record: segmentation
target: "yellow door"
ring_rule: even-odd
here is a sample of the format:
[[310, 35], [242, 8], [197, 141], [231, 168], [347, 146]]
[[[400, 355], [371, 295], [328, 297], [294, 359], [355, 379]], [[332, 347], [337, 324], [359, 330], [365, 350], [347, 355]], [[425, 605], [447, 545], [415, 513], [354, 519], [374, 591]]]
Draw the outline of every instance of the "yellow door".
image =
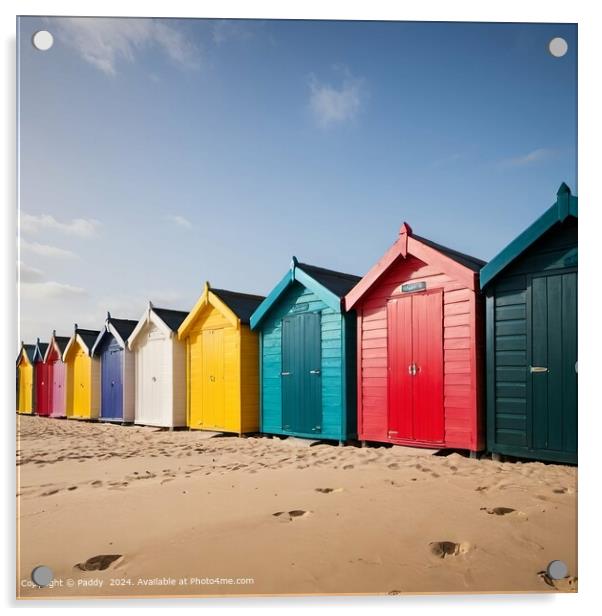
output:
[[224, 353], [224, 329], [211, 329], [202, 331], [202, 370], [203, 374], [202, 385], [202, 393], [203, 423], [205, 428], [226, 429], [225, 404]]
[[73, 375], [73, 416], [83, 418], [90, 418], [91, 411], [90, 406], [90, 368], [89, 364], [90, 360], [84, 350], [79, 348], [74, 358]]
[[33, 367], [29, 364], [21, 363], [19, 367], [19, 413], [32, 413], [33, 379]]

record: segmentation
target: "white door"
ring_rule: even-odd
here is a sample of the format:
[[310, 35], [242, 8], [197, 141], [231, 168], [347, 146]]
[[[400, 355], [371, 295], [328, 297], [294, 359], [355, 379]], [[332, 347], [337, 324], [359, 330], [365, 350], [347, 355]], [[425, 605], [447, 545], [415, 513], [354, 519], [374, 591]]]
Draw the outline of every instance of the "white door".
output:
[[164, 407], [166, 399], [165, 394], [166, 383], [165, 378], [165, 372], [163, 368], [163, 361], [165, 353], [165, 340], [163, 334], [154, 328], [148, 332], [147, 339], [141, 348], [141, 381], [142, 403], [140, 409], [139, 423], [151, 425], [166, 425], [165, 420], [166, 411]]

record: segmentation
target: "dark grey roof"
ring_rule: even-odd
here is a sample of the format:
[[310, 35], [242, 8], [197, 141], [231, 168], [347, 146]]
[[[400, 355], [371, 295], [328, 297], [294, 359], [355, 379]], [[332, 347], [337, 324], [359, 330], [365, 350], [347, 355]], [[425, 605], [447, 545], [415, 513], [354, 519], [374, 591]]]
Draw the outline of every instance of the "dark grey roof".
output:
[[57, 336], [55, 336], [54, 339], [62, 355], [70, 339], [69, 337]]
[[188, 315], [188, 312], [153, 307], [152, 309], [168, 326], [172, 331], [176, 331]]
[[48, 347], [48, 343], [37, 342], [36, 347], [36, 352], [37, 350], [39, 357], [40, 355], [40, 361], [43, 361], [44, 357], [45, 354]]
[[120, 319], [109, 317], [109, 323], [113, 325], [122, 339], [122, 340], [126, 341], [135, 328], [138, 322], [134, 320]]
[[19, 354], [17, 358], [17, 362], [18, 362], [21, 356], [22, 351], [25, 350], [25, 352], [30, 362], [34, 361], [33, 360], [33, 356], [35, 351], [36, 345], [32, 344], [23, 344], [19, 352]]
[[100, 332], [99, 330], [92, 330], [77, 328], [76, 332], [82, 339], [88, 348], [88, 350], [91, 350]]
[[341, 298], [345, 296], [361, 279], [361, 277], [331, 270], [303, 263], [298, 263], [297, 267], [301, 269], [334, 294]]
[[221, 289], [210, 288], [210, 290], [218, 296], [236, 315], [240, 319], [242, 323], [248, 323], [252, 314], [255, 310], [265, 298], [262, 296], [247, 294]]
[[444, 254], [453, 260], [478, 273], [487, 262], [475, 257], [457, 251], [412, 233], [412, 237], [419, 241]]

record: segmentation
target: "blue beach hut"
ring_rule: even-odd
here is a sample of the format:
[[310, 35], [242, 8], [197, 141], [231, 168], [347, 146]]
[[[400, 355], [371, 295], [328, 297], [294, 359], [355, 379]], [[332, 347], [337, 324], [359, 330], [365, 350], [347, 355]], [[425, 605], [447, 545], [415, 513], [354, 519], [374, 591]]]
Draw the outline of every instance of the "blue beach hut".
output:
[[250, 321], [251, 328], [258, 331], [260, 338], [260, 432], [270, 434], [343, 441], [356, 437], [356, 320], [354, 314], [345, 314], [342, 308], [342, 298], [360, 281], [359, 277], [301, 263], [294, 256], [289, 270], [252, 315]]
[[134, 361], [132, 353], [127, 347], [126, 341], [137, 325], [137, 321], [114, 318], [107, 312], [107, 319], [95, 342], [91, 353], [93, 357], [99, 357], [101, 364], [101, 387], [100, 420], [127, 423], [134, 422]]

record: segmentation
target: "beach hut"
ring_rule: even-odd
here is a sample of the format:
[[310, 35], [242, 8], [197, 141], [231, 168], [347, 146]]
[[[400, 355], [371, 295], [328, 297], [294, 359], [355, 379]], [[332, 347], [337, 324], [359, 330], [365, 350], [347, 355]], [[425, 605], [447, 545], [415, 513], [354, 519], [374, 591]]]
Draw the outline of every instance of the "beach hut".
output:
[[186, 426], [186, 359], [185, 344], [178, 340], [177, 331], [189, 312], [157, 308], [150, 303], [127, 341], [128, 348], [134, 353], [135, 377], [135, 407], [134, 422], [138, 424], [172, 428]]
[[40, 416], [48, 416], [50, 412], [50, 406], [51, 384], [49, 381], [48, 366], [44, 361], [44, 357], [49, 343], [42, 343], [38, 337], [35, 347], [33, 360], [34, 368], [34, 385], [35, 391], [33, 411]]
[[66, 416], [66, 370], [65, 365], [62, 360], [63, 354], [69, 341], [69, 337], [57, 336], [54, 330], [44, 358], [48, 371], [48, 379], [51, 386], [49, 408], [50, 408], [49, 417], [62, 418]]
[[250, 321], [251, 328], [260, 332], [260, 429], [263, 433], [342, 441], [356, 437], [355, 386], [355, 318], [342, 312], [342, 298], [359, 281], [359, 277], [301, 263], [293, 256], [290, 268], [269, 295], [252, 314]]
[[408, 224], [404, 223], [395, 242], [382, 258], [345, 297], [345, 308], [357, 310], [358, 430], [360, 440], [436, 448], [457, 448], [476, 452], [484, 447], [484, 428], [482, 420], [482, 304], [479, 287], [479, 271], [485, 262], [415, 235]]
[[484, 267], [481, 272], [481, 284], [486, 297], [487, 435], [487, 449], [495, 453], [556, 462], [577, 463], [577, 339], [578, 201], [564, 182], [558, 191], [556, 202]]
[[34, 373], [33, 362], [35, 345], [22, 343], [16, 362], [18, 386], [17, 407], [17, 412], [23, 414], [33, 414], [33, 408]]
[[91, 356], [91, 350], [94, 343], [99, 334], [99, 330], [91, 330], [79, 328], [76, 323], [74, 333], [67, 344], [63, 356], [66, 369], [66, 416], [70, 419], [82, 419], [89, 420], [98, 418], [100, 405], [100, 364], [98, 358]]
[[238, 433], [255, 432], [259, 431], [259, 361], [257, 333], [250, 330], [249, 324], [250, 316], [265, 297], [212, 288], [207, 281], [197, 303], [178, 329], [178, 337], [186, 346], [187, 424], [190, 428]]
[[100, 358], [101, 368], [101, 381], [100, 420], [127, 423], [134, 422], [134, 359], [132, 353], [127, 347], [127, 340], [137, 325], [137, 321], [113, 318], [108, 312], [104, 326], [95, 342], [91, 352], [92, 356]]

